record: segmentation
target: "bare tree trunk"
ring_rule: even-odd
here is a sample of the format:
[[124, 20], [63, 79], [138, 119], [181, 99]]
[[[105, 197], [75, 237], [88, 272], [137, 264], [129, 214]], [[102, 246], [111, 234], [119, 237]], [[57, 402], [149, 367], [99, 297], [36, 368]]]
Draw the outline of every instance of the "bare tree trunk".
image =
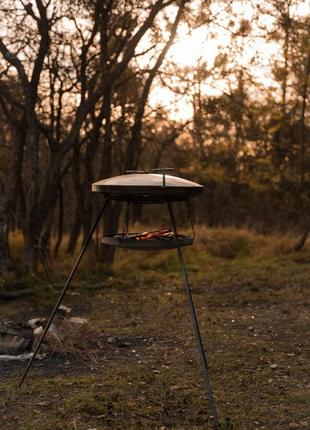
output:
[[[87, 143], [86, 148], [84, 159], [84, 171], [85, 173], [83, 186], [84, 192], [84, 199], [83, 234], [83, 244], [85, 243], [89, 235], [90, 230], [92, 225], [93, 215], [93, 205], [91, 193], [89, 192], [91, 185], [94, 181], [93, 170], [93, 161], [97, 150], [99, 137], [99, 133], [95, 133], [95, 136], [91, 136], [91, 137]], [[90, 247], [93, 248], [93, 242], [91, 241]]]
[[[106, 208], [106, 215], [104, 218], [104, 234], [112, 234], [116, 233], [118, 229], [121, 212], [121, 202], [115, 201], [110, 201]], [[112, 265], [114, 261], [116, 249], [114, 246], [103, 245], [101, 254], [102, 256], [103, 262], [109, 265]]]
[[71, 230], [67, 248], [66, 252], [70, 255], [73, 255], [75, 251], [77, 243], [81, 228], [81, 217], [79, 207], [76, 207], [74, 221]]
[[63, 214], [64, 210], [63, 199], [63, 189], [61, 183], [59, 184], [58, 209], [58, 233], [57, 240], [55, 244], [53, 255], [56, 257], [58, 256], [59, 250], [63, 237], [63, 222], [64, 218]]
[[305, 226], [303, 234], [301, 236], [293, 247], [294, 251], [298, 252], [302, 250], [305, 244], [309, 234], [310, 226], [310, 219], [308, 219], [308, 221]]
[[9, 229], [8, 220], [7, 220], [5, 207], [0, 207], [0, 274], [6, 274], [6, 272], [10, 269], [11, 265], [10, 251], [9, 246]]
[[50, 211], [47, 222], [45, 223], [45, 227], [41, 236], [40, 243], [40, 254], [43, 258], [47, 258], [50, 257], [50, 250], [51, 234], [54, 221], [54, 208]]
[[25, 257], [25, 264], [31, 273], [35, 272], [39, 245], [39, 232], [37, 228], [38, 206], [38, 199], [40, 191], [39, 160], [39, 133], [34, 116], [30, 114], [28, 118], [28, 127], [27, 140], [26, 138], [28, 153], [27, 151], [28, 170], [27, 168], [28, 183], [26, 199], [27, 203], [26, 211], [25, 234], [25, 247], [24, 251]]
[[213, 179], [209, 184], [208, 190], [209, 188], [209, 190], [207, 210], [208, 216], [208, 225], [209, 227], [213, 227], [214, 225], [214, 196], [216, 187], [216, 183]]
[[78, 239], [81, 229], [82, 220], [84, 216], [84, 198], [83, 191], [80, 178], [80, 147], [76, 146], [73, 151], [72, 174], [72, 180], [73, 186], [76, 202], [74, 218], [74, 222], [70, 234], [70, 236], [67, 248], [67, 254], [73, 255], [75, 250]]
[[300, 151], [300, 188], [298, 197], [299, 199], [300, 217], [300, 221], [302, 225], [302, 232], [301, 236], [296, 243], [294, 247], [294, 251], [301, 251], [305, 244], [309, 234], [310, 230], [310, 218], [305, 207], [304, 196], [303, 196], [305, 185], [305, 172], [306, 168], [305, 163], [306, 139], [309, 139], [305, 132], [305, 116], [307, 101], [308, 86], [310, 70], [310, 51], [308, 52], [307, 63], [305, 69], [305, 78], [302, 93], [302, 102], [300, 118], [299, 125], [299, 132], [298, 136]]
[[21, 182], [21, 176], [23, 157], [23, 152], [25, 137], [25, 121], [23, 117], [22, 120], [17, 123], [13, 147], [13, 156], [9, 172], [10, 172], [8, 179], [7, 191], [3, 198], [0, 208], [0, 273], [5, 273], [11, 268], [11, 261], [9, 243], [9, 233], [10, 221], [15, 208]]

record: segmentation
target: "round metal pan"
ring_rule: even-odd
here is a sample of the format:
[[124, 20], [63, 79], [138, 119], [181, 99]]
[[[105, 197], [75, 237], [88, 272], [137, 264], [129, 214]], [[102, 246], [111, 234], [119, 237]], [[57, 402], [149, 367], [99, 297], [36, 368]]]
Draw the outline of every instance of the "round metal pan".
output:
[[175, 176], [149, 173], [141, 174], [128, 174], [105, 179], [92, 184], [92, 191], [101, 193], [107, 198], [114, 200], [142, 202], [143, 203], [159, 203], [167, 201], [186, 201], [201, 194], [203, 190], [203, 186], [194, 182], [181, 178]]
[[[103, 244], [135, 250], [164, 250], [175, 249], [177, 246], [174, 237], [168, 238], [157, 238], [145, 240], [138, 240], [132, 237], [136, 237], [137, 233], [132, 233], [127, 236], [123, 236], [123, 234], [105, 235], [101, 241]], [[178, 235], [179, 243], [181, 247], [192, 245], [194, 240], [193, 236]]]

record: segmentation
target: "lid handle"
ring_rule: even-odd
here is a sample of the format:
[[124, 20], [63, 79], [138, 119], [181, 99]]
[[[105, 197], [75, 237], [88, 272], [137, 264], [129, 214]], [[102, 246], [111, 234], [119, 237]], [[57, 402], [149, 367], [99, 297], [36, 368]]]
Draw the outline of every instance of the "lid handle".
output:
[[163, 174], [163, 183], [162, 187], [164, 188], [166, 185], [166, 181], [165, 177], [166, 171], [171, 171], [175, 169], [173, 168], [156, 168], [151, 170], [153, 171], [151, 172], [162, 172]]
[[125, 173], [136, 173], [141, 174], [150, 173], [146, 170], [125, 170]]
[[[166, 168], [156, 168], [151, 170], [151, 172], [161, 172], [163, 175], [163, 183], [162, 187], [164, 188], [166, 185], [166, 181], [165, 174], [166, 176], [166, 171], [171, 171], [175, 169], [173, 168], [168, 167]], [[147, 174], [150, 172], [146, 170], [126, 170], [125, 173], [132, 173], [143, 174]]]

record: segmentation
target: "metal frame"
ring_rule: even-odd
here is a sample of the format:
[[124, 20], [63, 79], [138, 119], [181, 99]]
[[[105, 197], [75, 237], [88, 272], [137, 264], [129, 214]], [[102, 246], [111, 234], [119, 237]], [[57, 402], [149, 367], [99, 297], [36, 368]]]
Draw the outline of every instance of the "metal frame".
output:
[[[213, 395], [208, 372], [208, 364], [203, 344], [194, 303], [182, 252], [176, 225], [175, 217], [171, 201], [167, 201], [168, 208], [170, 216], [180, 267], [191, 316], [197, 344], [197, 347], [200, 358], [204, 379], [206, 386], [211, 415], [212, 425], [214, 430], [219, 430], [219, 425], [216, 407]], [[88, 237], [77, 259], [53, 310], [38, 342], [35, 348], [33, 355], [29, 361], [20, 381], [17, 387], [21, 387], [26, 378], [28, 373], [44, 339], [49, 329], [58, 309], [66, 293], [75, 274], [81, 260], [86, 250], [94, 232], [104, 212], [109, 200], [105, 200], [103, 205], [91, 229]]]
[[199, 354], [205, 382], [207, 390], [209, 405], [210, 406], [212, 423], [214, 430], [219, 430], [219, 425], [216, 406], [213, 395], [209, 376], [208, 371], [208, 364], [199, 327], [195, 306], [193, 301], [191, 288], [189, 282], [188, 277], [180, 244], [177, 230], [174, 212], [171, 202], [167, 202], [169, 212], [170, 216], [175, 239], [177, 252], [180, 266], [181, 273], [183, 278], [184, 287], [186, 294], [190, 311], [197, 344], [197, 348]]

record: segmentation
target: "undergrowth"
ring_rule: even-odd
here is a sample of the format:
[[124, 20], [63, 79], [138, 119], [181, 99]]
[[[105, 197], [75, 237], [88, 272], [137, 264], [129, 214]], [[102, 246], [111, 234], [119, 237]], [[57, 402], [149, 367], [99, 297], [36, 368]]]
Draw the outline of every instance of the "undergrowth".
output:
[[[232, 227], [224, 228], [207, 228], [200, 224], [196, 229], [195, 246], [183, 248], [192, 271], [199, 271], [202, 264], [206, 264], [213, 259], [227, 261], [244, 261], [274, 260], [278, 258], [303, 262], [310, 262], [310, 250], [308, 244], [300, 253], [293, 252], [293, 248], [296, 238], [289, 235], [272, 234], [268, 235], [262, 235], [246, 229], [237, 229]], [[129, 270], [128, 276], [134, 275], [137, 271], [146, 269], [156, 271], [173, 272], [179, 270], [177, 257], [174, 251], [156, 252], [152, 251], [140, 252], [117, 249], [113, 267], [109, 266], [97, 256], [92, 247], [84, 256], [75, 277], [78, 281], [93, 281], [105, 279], [121, 270]], [[70, 273], [77, 257], [77, 253], [81, 245], [81, 241], [78, 242], [76, 255], [69, 255], [65, 252], [67, 239], [63, 240], [63, 245], [57, 258], [51, 258], [39, 259], [37, 275], [23, 273], [22, 256], [22, 238], [20, 233], [12, 233], [10, 240], [15, 269], [13, 272], [0, 279], [0, 290], [11, 287], [16, 288], [22, 285], [31, 287], [37, 284], [60, 282]], [[134, 225], [133, 229], [140, 231], [142, 226]], [[181, 233], [190, 234], [186, 229]]]

